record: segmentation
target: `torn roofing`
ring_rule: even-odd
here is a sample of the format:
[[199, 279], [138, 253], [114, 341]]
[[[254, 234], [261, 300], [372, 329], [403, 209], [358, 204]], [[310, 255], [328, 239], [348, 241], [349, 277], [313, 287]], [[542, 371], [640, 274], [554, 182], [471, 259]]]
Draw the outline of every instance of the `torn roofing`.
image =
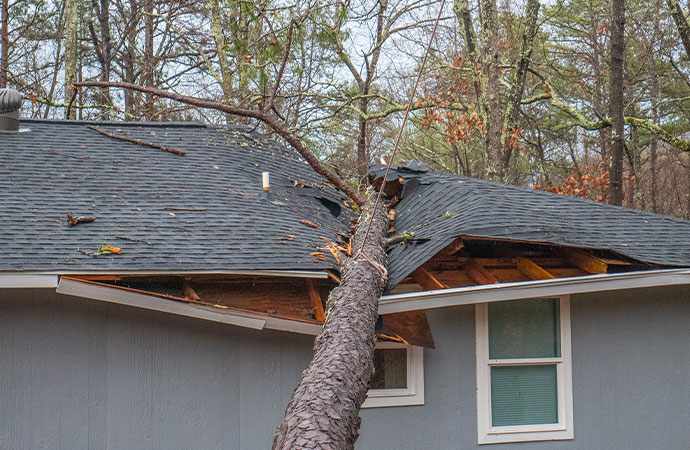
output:
[[[591, 201], [583, 199], [476, 179], [428, 171], [425, 166], [414, 163], [391, 170], [389, 181], [403, 179], [402, 199], [396, 207], [396, 233], [414, 232], [414, 238], [389, 250], [389, 289], [393, 287], [459, 236], [505, 239], [613, 251], [642, 262], [673, 266], [690, 266], [690, 221]], [[383, 177], [386, 167], [374, 166], [371, 171], [375, 178]]]
[[[336, 267], [334, 260], [316, 261], [313, 255], [323, 243], [322, 236], [335, 241], [338, 235], [347, 233], [351, 213], [343, 204], [343, 197], [308, 166], [298, 153], [244, 127], [173, 124], [91, 123], [105, 132], [171, 147], [189, 152], [183, 156], [110, 138], [87, 128], [85, 122], [22, 120], [22, 127], [31, 131], [0, 135], [0, 271], [88, 271], [92, 272], [153, 271], [187, 272], [197, 270], [323, 270]], [[87, 256], [80, 251], [92, 253], [106, 243], [123, 249], [120, 255]], [[77, 216], [94, 216], [96, 221], [67, 227], [67, 212]], [[268, 195], [262, 190], [262, 171], [270, 172], [271, 189]], [[316, 229], [298, 221], [305, 220], [320, 226]]]

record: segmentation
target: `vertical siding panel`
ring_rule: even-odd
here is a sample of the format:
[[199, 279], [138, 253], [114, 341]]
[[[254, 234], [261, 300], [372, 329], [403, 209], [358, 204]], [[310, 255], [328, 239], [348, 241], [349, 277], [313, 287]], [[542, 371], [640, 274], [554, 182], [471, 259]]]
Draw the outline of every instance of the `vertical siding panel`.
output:
[[280, 345], [267, 345], [266, 336], [273, 333], [262, 333], [255, 331], [250, 331], [239, 350], [240, 375], [239, 379], [240, 389], [240, 399], [238, 407], [241, 412], [240, 421], [240, 448], [270, 448], [272, 441], [267, 439], [266, 430], [274, 430], [277, 425], [274, 418], [276, 414], [277, 404], [277, 398], [280, 392], [277, 381], [281, 375], [279, 368], [280, 354]]
[[107, 404], [106, 447], [114, 449], [132, 449], [137, 447], [132, 440], [133, 409], [132, 404], [133, 391], [132, 356], [132, 319], [128, 314], [127, 307], [117, 310], [108, 322], [104, 330], [107, 335], [106, 353], [107, 363], [107, 371], [105, 375], [106, 382]]
[[15, 341], [18, 345], [16, 355], [20, 361], [17, 376], [22, 377], [19, 401], [23, 415], [26, 419], [20, 426], [20, 439], [27, 447], [39, 450], [60, 448], [60, 407], [59, 396], [62, 387], [59, 383], [58, 360], [62, 355], [57, 354], [57, 341], [52, 334], [57, 325], [60, 312], [59, 304], [50, 314], [44, 314], [44, 304], [40, 296], [34, 296], [34, 292], [29, 292], [26, 313], [22, 318], [22, 325], [17, 326]]
[[145, 316], [144, 319], [135, 321], [132, 330], [132, 359], [133, 389], [132, 400], [133, 404], [132, 439], [140, 450], [152, 450], [154, 445], [153, 430], [153, 417], [154, 413], [153, 402], [153, 386], [157, 381], [154, 376], [154, 360], [156, 352], [160, 351], [156, 337], [155, 321], [147, 321]]
[[197, 380], [195, 376], [197, 368], [198, 346], [197, 341], [199, 337], [186, 320], [175, 317], [165, 317], [172, 327], [170, 327], [168, 348], [164, 349], [169, 356], [168, 365], [165, 371], [167, 393], [163, 401], [165, 422], [164, 426], [165, 434], [164, 438], [168, 445], [169, 449], [191, 450], [195, 449], [197, 404], [196, 403], [196, 390]]
[[[82, 336], [87, 325], [88, 316], [84, 308], [72, 302], [61, 302], [60, 313], [56, 315], [55, 327], [51, 330], [52, 338], [55, 343], [55, 350], [54, 354], [57, 360], [57, 365], [54, 371], [56, 378], [53, 389], [59, 397], [60, 448], [74, 450], [86, 450], [88, 446], [88, 410], [85, 406], [88, 402], [88, 388], [89, 372], [88, 368], [89, 360], [89, 342]], [[43, 314], [51, 314], [48, 309]]]
[[239, 341], [227, 328], [213, 324], [206, 324], [207, 329], [199, 330], [203, 337], [218, 336], [219, 339], [213, 341], [213, 344], [205, 347], [201, 341], [196, 351], [204, 356], [205, 364], [196, 364], [194, 376], [197, 381], [198, 424], [196, 428], [198, 448], [206, 450], [219, 450], [227, 448], [239, 448], [236, 435], [233, 431], [233, 417], [240, 417], [237, 408], [237, 384], [233, 361], [237, 361], [233, 349]]
[[10, 449], [10, 444], [13, 440], [11, 415], [16, 413], [16, 409], [15, 395], [12, 382], [14, 375], [12, 368], [16, 365], [14, 352], [13, 325], [16, 320], [16, 311], [14, 298], [20, 293], [15, 290], [8, 290], [6, 296], [0, 295], [0, 449]]
[[87, 311], [88, 321], [81, 334], [88, 344], [88, 360], [85, 364], [88, 372], [88, 383], [84, 387], [88, 393], [88, 403], [86, 407], [88, 414], [88, 449], [93, 450], [107, 450], [108, 391], [107, 386], [108, 362], [108, 340], [107, 325], [110, 317], [108, 313], [108, 305], [104, 305], [94, 301], [83, 300], [80, 304]]

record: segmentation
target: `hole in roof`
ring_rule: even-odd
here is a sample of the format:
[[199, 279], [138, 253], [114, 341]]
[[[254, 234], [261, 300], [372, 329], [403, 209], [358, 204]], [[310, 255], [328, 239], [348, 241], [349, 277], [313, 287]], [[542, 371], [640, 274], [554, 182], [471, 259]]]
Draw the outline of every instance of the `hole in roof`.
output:
[[324, 206], [325, 206], [334, 217], [339, 217], [341, 213], [341, 206], [337, 203], [328, 199], [321, 197], [314, 197]]

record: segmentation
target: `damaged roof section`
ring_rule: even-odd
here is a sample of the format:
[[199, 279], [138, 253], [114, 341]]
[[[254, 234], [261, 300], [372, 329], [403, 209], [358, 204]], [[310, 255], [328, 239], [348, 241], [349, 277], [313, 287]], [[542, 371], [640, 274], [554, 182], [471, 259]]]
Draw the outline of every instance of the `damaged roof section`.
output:
[[[62, 273], [121, 273], [126, 271], [155, 273], [222, 272], [237, 270], [324, 270], [337, 268], [329, 253], [319, 249], [325, 245], [322, 237], [334, 242], [347, 233], [351, 214], [341, 195], [309, 167], [298, 153], [246, 127], [186, 124], [96, 123], [62, 121], [22, 120], [22, 126], [30, 131], [0, 137], [0, 252], [0, 271], [52, 271]], [[262, 191], [262, 172], [270, 172], [270, 191]], [[68, 213], [72, 214], [72, 226], [68, 226]], [[154, 145], [142, 146], [137, 141]]]
[[[400, 243], [391, 246], [389, 251], [388, 284], [389, 291], [438, 253], [453, 243], [458, 237], [490, 239], [547, 244], [593, 250], [620, 256], [631, 261], [660, 266], [690, 266], [690, 221], [541, 191], [429, 171], [424, 164], [414, 162], [392, 169], [387, 181], [386, 193], [397, 197], [395, 230], [397, 234], [409, 236]], [[375, 185], [380, 186], [385, 172], [385, 166], [374, 166], [371, 172]]]

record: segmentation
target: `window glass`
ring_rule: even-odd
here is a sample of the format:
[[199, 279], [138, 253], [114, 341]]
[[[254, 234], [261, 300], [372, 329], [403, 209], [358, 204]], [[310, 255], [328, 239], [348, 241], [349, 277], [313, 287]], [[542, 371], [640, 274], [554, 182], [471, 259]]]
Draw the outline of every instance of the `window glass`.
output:
[[489, 359], [498, 359], [560, 357], [559, 299], [530, 299], [505, 302], [497, 302], [488, 304], [489, 328]]
[[371, 389], [403, 389], [407, 388], [407, 348], [397, 348], [383, 349], [375, 349], [374, 358], [374, 372], [369, 387]]
[[504, 426], [558, 423], [558, 409], [557, 372], [556, 365], [528, 365], [524, 366], [497, 366], [491, 367], [491, 394], [492, 426]]

